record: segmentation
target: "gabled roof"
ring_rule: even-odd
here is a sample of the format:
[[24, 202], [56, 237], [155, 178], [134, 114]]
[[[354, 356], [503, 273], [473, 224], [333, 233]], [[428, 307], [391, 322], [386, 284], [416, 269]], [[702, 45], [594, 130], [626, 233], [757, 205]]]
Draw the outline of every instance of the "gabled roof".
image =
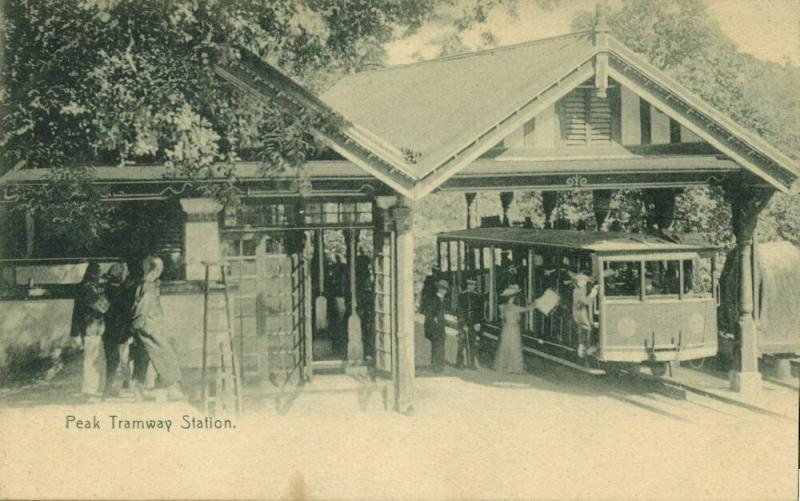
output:
[[758, 136], [738, 125], [609, 35], [603, 44], [596, 43], [594, 32], [579, 32], [566, 35], [484, 51], [361, 73], [347, 76], [318, 98], [271, 66], [246, 53], [240, 63], [217, 68], [218, 74], [257, 96], [273, 99], [289, 96], [294, 101], [331, 117], [339, 124], [338, 133], [317, 130], [317, 135], [338, 152], [404, 195], [416, 200], [438, 188], [452, 176], [468, 166], [501, 140], [579, 85], [601, 73], [595, 69], [607, 56], [607, 74], [636, 93], [762, 180], [786, 192], [800, 176], [796, 163]]
[[407, 148], [420, 155], [414, 171], [420, 177], [507, 117], [510, 112], [521, 107], [549, 86], [592, 57], [595, 53], [590, 32], [581, 32], [499, 48], [355, 74], [344, 78], [320, 96], [323, 101], [353, 122], [360, 124], [399, 148]]

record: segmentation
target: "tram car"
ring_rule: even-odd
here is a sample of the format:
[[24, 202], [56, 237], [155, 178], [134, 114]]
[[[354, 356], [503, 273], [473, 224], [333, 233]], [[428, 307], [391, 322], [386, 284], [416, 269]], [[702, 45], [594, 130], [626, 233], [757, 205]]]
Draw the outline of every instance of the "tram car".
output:
[[[515, 284], [521, 289], [521, 299], [525, 302], [544, 297], [550, 298], [551, 308], [546, 314], [537, 309], [527, 314], [522, 327], [524, 350], [596, 373], [646, 365], [657, 377], [666, 374], [669, 364], [715, 356], [718, 348], [717, 327], [718, 288], [716, 264], [717, 246], [687, 238], [677, 241], [652, 235], [498, 227], [470, 229], [437, 234], [438, 258], [441, 272], [451, 284], [451, 291], [463, 291], [467, 280], [475, 281], [484, 304], [479, 353], [490, 354], [500, 334], [499, 303], [503, 289]], [[580, 328], [573, 315], [573, 298], [578, 282], [585, 286], [585, 280], [575, 280], [581, 274], [590, 278], [587, 291], [597, 285], [597, 293], [588, 309], [592, 325], [587, 350], [580, 349]], [[457, 294], [452, 294], [452, 313], [457, 314]]]

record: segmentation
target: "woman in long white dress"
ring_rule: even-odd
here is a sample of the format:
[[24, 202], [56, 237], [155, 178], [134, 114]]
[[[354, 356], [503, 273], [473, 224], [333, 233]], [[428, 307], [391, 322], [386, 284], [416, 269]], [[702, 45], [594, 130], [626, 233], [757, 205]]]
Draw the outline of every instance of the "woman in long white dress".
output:
[[520, 324], [522, 315], [534, 309], [535, 303], [523, 307], [515, 304], [521, 289], [516, 285], [511, 285], [502, 292], [501, 297], [506, 297], [506, 302], [500, 306], [500, 316], [502, 327], [499, 345], [495, 354], [494, 371], [505, 373], [524, 373], [523, 357]]

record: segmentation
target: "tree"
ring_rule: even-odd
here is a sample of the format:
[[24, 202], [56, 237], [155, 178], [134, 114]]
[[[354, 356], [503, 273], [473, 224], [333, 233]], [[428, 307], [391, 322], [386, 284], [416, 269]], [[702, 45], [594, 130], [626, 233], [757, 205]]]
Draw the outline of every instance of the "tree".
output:
[[[7, 0], [0, 16], [0, 39], [4, 47], [0, 99], [0, 174], [24, 160], [26, 168], [69, 168], [130, 163], [164, 163], [182, 177], [232, 179], [230, 164], [245, 153], [262, 162], [264, 175], [301, 164], [317, 146], [307, 132], [317, 118], [310, 113], [284, 109], [272, 103], [254, 105], [248, 97], [214, 75], [214, 63], [239, 56], [241, 46], [276, 65], [311, 88], [318, 89], [330, 82], [333, 76], [383, 62], [382, 44], [390, 39], [398, 26], [411, 31], [432, 11], [433, 3], [420, 0], [393, 0], [379, 3], [368, 0], [261, 1], [257, 0]], [[83, 236], [94, 236], [111, 214], [99, 207], [90, 187], [92, 170], [79, 173], [58, 173], [50, 177], [46, 191], [22, 190], [18, 209], [30, 215], [64, 214], [63, 226], [79, 228]], [[200, 194], [225, 197], [231, 183], [197, 184]], [[72, 193], [69, 197], [47, 198], [49, 192]], [[97, 218], [84, 219], [83, 214], [94, 214]]]
[[[763, 61], [737, 51], [735, 44], [721, 30], [718, 24], [709, 14], [703, 0], [624, 0], [619, 7], [609, 12], [608, 22], [615, 37], [676, 79], [707, 102], [729, 116], [738, 123], [760, 135], [795, 159], [800, 148], [800, 71], [796, 68]], [[722, 199], [721, 189], [690, 189], [680, 196], [676, 208], [676, 228], [687, 231], [702, 231], [711, 240], [718, 243], [729, 242], [731, 238], [728, 207]], [[796, 185], [791, 195], [777, 194], [760, 218], [758, 236], [763, 239], [788, 238], [798, 244], [800, 239], [800, 196]], [[592, 13], [582, 12], [575, 16], [572, 27], [577, 30], [590, 29], [593, 21]]]

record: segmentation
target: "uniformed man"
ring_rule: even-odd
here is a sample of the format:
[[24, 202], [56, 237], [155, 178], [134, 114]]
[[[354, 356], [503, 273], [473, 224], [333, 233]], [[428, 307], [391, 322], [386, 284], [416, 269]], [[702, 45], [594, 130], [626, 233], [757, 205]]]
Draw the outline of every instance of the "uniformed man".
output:
[[480, 331], [483, 312], [483, 302], [481, 297], [477, 290], [477, 281], [474, 279], [466, 279], [466, 289], [459, 294], [458, 301], [458, 321], [459, 325], [458, 346], [456, 364], [458, 368], [463, 368], [465, 359], [468, 368], [475, 368], [476, 349]]
[[443, 372], [445, 364], [445, 351], [446, 329], [445, 322], [446, 300], [449, 287], [447, 280], [440, 280], [436, 282], [436, 291], [430, 312], [431, 336], [431, 361], [434, 372]]

